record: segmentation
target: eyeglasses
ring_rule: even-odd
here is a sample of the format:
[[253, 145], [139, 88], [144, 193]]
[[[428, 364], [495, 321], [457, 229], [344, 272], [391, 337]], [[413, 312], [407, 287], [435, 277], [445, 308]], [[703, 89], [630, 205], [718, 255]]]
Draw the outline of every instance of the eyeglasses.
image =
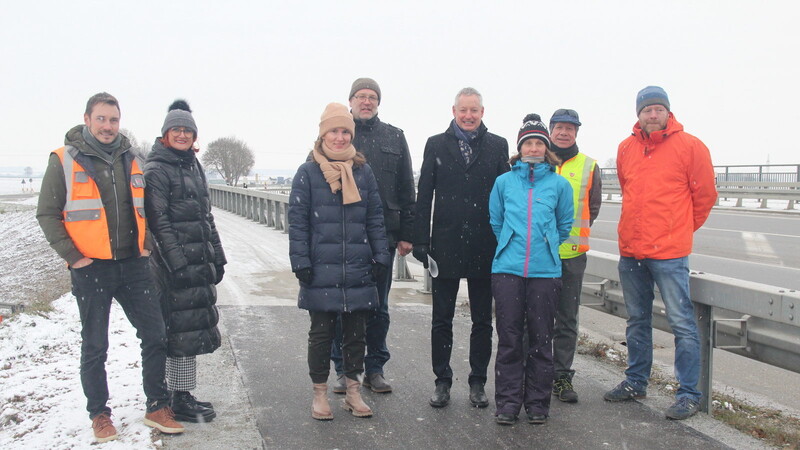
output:
[[195, 132], [191, 129], [183, 127], [174, 127], [169, 130], [172, 135], [177, 136], [183, 134], [189, 137], [193, 136]]
[[373, 103], [378, 101], [378, 97], [374, 95], [370, 95], [360, 94], [353, 97], [360, 101], [364, 101], [368, 100]]

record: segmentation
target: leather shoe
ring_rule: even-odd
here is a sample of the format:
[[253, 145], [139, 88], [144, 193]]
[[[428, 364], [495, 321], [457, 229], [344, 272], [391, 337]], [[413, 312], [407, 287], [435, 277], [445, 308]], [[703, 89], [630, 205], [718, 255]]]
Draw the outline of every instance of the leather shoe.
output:
[[484, 408], [488, 406], [489, 402], [488, 398], [485, 393], [483, 384], [474, 384], [470, 386], [470, 390], [469, 399], [473, 406], [480, 408]]
[[372, 392], [379, 393], [392, 393], [392, 387], [386, 382], [383, 373], [374, 373], [366, 375], [363, 382], [363, 386], [369, 388]]
[[543, 414], [530, 414], [530, 413], [527, 415], [528, 423], [540, 425], [541, 424], [545, 424], [547, 420], [547, 416]]
[[449, 403], [450, 397], [450, 387], [446, 384], [442, 383], [436, 385], [435, 391], [432, 397], [430, 398], [429, 403], [432, 407], [440, 408], [445, 406]]
[[512, 425], [517, 422], [517, 416], [513, 414], [507, 413], [502, 413], [497, 415], [495, 419], [497, 424], [504, 425]]

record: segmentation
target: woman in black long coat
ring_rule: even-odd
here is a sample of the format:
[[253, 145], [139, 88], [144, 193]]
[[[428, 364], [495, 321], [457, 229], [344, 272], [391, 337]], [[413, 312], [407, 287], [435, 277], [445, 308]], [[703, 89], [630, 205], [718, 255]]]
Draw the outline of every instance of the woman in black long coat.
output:
[[390, 262], [380, 197], [375, 177], [365, 159], [351, 144], [355, 126], [352, 115], [344, 104], [330, 103], [322, 114], [318, 138], [309, 161], [300, 166], [293, 180], [288, 212], [291, 268], [300, 282], [298, 306], [309, 311], [311, 322], [308, 343], [308, 363], [314, 391], [312, 418], [319, 420], [329, 420], [333, 418], [327, 398], [327, 383], [330, 367], [330, 351], [335, 332], [336, 316], [341, 315], [343, 334], [342, 346], [347, 389], [344, 407], [358, 417], [370, 417], [372, 412], [359, 395], [364, 366], [366, 320], [370, 312], [378, 307], [378, 294], [375, 280], [384, 275]]
[[216, 302], [216, 286], [222, 279], [226, 260], [211, 212], [211, 205], [204, 170], [195, 155], [194, 144], [199, 133], [186, 101], [178, 100], [170, 106], [162, 128], [162, 136], [156, 140], [145, 164], [145, 204], [148, 226], [156, 244], [151, 260], [159, 289], [168, 334], [168, 354], [166, 366], [167, 386], [172, 395], [171, 406], [178, 421], [205, 422], [217, 417], [211, 403], [197, 401], [190, 392], [196, 387], [196, 355], [210, 353], [220, 346], [221, 338], [217, 325], [219, 318]]

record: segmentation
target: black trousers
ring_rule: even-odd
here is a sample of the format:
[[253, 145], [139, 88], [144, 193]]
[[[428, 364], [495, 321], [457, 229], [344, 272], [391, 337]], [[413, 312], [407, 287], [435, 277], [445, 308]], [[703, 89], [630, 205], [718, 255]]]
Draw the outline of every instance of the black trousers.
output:
[[166, 343], [166, 333], [160, 304], [149, 266], [149, 258], [134, 257], [121, 260], [96, 260], [90, 265], [77, 269], [71, 269], [72, 291], [77, 300], [82, 326], [81, 364], [80, 373], [84, 393], [87, 398], [87, 409], [91, 419], [103, 412], [112, 412], [107, 405], [109, 396], [105, 366], [109, 344], [108, 338], [109, 316], [112, 298], [117, 300], [130, 322], [136, 329], [141, 349], [143, 386], [147, 401], [147, 411], [152, 412], [168, 405], [169, 397], [165, 381]]
[[[431, 339], [431, 352], [433, 372], [436, 376], [436, 384], [444, 383], [451, 386], [453, 374], [450, 364], [453, 342], [452, 324], [455, 312], [456, 298], [459, 288], [460, 279], [450, 279], [437, 277], [432, 279], [432, 293], [433, 309]], [[485, 384], [487, 377], [487, 371], [492, 349], [492, 303], [491, 278], [467, 278], [468, 292], [472, 326], [470, 340], [469, 360], [471, 369], [468, 380], [469, 384]]]
[[344, 362], [344, 373], [349, 378], [355, 380], [363, 373], [366, 342], [365, 337], [366, 324], [370, 311], [365, 310], [345, 313], [309, 311], [311, 324], [308, 336], [308, 358], [309, 374], [314, 384], [326, 383], [329, 375], [331, 358], [331, 347], [336, 331], [337, 316], [341, 316], [342, 330], [342, 350]]

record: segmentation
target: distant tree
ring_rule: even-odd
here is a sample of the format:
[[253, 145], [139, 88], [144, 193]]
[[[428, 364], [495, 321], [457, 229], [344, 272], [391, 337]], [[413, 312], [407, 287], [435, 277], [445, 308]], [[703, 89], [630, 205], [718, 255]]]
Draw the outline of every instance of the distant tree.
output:
[[124, 128], [120, 128], [119, 132], [123, 135], [127, 137], [131, 145], [133, 152], [143, 158], [149, 153], [151, 145], [146, 141], [139, 142], [133, 133], [129, 130]]
[[237, 185], [240, 177], [249, 175], [251, 170], [255, 163], [254, 154], [250, 148], [242, 141], [232, 136], [217, 139], [208, 144], [206, 151], [201, 155], [201, 160], [207, 169], [212, 169], [218, 173], [225, 179], [226, 183], [233, 186]]
[[29, 166], [24, 168], [24, 176], [29, 178], [31, 177], [33, 173], [33, 169]]
[[616, 168], [616, 158], [612, 157], [613, 158], [609, 158], [605, 163], [604, 168]]

